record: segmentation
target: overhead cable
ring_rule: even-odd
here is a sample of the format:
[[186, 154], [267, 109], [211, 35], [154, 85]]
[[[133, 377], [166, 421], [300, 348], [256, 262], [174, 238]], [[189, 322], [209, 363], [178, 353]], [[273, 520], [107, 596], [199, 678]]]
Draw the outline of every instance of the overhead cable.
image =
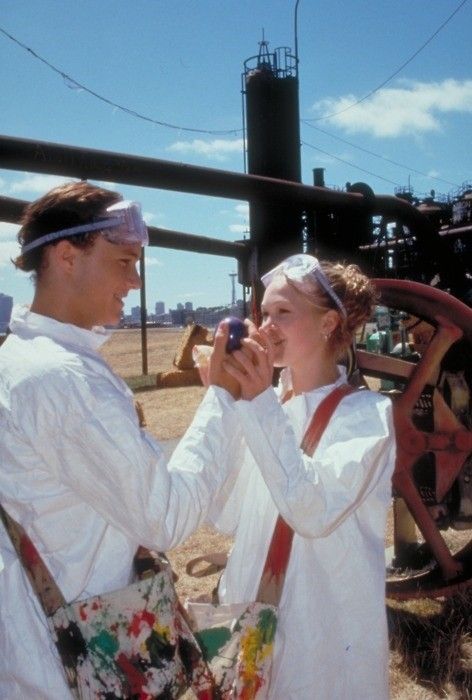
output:
[[[24, 44], [0, 26], [0, 32], [27, 52], [63, 78], [66, 82], [84, 91], [105, 103], [131, 116], [159, 126], [185, 132], [213, 135], [236, 135], [241, 133], [244, 129], [217, 130], [203, 129], [187, 127], [155, 119], [119, 104], [107, 98], [92, 90], [52, 64], [41, 56], [31, 48]], [[397, 162], [375, 153], [332, 134], [310, 123], [331, 117], [346, 111], [364, 101], [382, 87], [394, 77], [422, 51], [463, 6], [468, 0], [462, 0], [458, 6], [440, 26], [407, 61], [402, 64], [393, 74], [373, 90], [353, 104], [337, 112], [317, 118], [300, 120], [306, 125], [362, 151], [392, 164], [428, 178], [444, 182], [455, 187], [458, 185], [442, 178], [427, 174], [403, 164]], [[371, 172], [306, 142], [301, 142], [306, 146], [319, 151], [330, 157], [360, 170], [368, 174], [397, 186], [399, 184], [389, 179]]]
[[457, 188], [461, 186], [456, 183], [452, 182], [443, 178], [425, 173], [416, 169], [393, 160], [357, 145], [343, 138], [324, 130], [319, 127], [309, 123], [302, 118], [301, 122], [313, 129], [314, 129], [328, 136], [370, 155], [376, 157], [394, 165], [405, 169], [411, 172], [433, 180], [437, 180]]
[[340, 110], [328, 114], [323, 116], [309, 119], [309, 121], [320, 121], [328, 119], [343, 113], [353, 108], [366, 100], [377, 92], [395, 77], [410, 63], [415, 59], [418, 55], [437, 35], [459, 11], [464, 6], [468, 0], [462, 0], [453, 12], [448, 17], [422, 45], [398, 68], [386, 79], [368, 93], [356, 101]]
[[402, 187], [401, 183], [396, 182], [372, 172], [361, 167], [351, 162], [346, 160], [327, 152], [320, 148], [304, 141], [300, 141], [302, 145], [310, 148], [320, 152], [345, 164], [349, 166], [357, 169], [365, 173], [389, 183], [393, 185], [398, 187]]
[[154, 119], [129, 108], [123, 106], [107, 98], [92, 90], [52, 64], [33, 50], [17, 39], [0, 26], [0, 32], [35, 58], [44, 64], [53, 71], [58, 74], [67, 82], [74, 86], [83, 90], [94, 97], [109, 105], [130, 115], [145, 121], [164, 127], [184, 132], [217, 135], [235, 135], [240, 133], [242, 129], [222, 130], [212, 130], [187, 127]]

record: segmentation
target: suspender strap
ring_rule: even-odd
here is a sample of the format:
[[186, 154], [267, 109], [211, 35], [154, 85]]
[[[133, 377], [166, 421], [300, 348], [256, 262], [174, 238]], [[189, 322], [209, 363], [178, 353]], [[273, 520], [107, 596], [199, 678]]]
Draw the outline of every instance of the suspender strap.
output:
[[341, 400], [347, 395], [356, 390], [348, 384], [343, 384], [336, 388], [321, 401], [314, 414], [306, 431], [302, 442], [301, 447], [307, 455], [312, 456], [331, 417]]
[[[274, 529], [260, 583], [256, 601], [278, 605], [281, 597], [293, 539], [294, 531], [279, 514]], [[335, 389], [322, 400], [314, 413], [301, 443], [301, 448], [308, 456], [312, 456], [331, 417], [342, 398], [354, 390], [351, 386], [344, 384]]]
[[9, 535], [18, 557], [22, 564], [34, 591], [35, 591], [46, 615], [51, 615], [60, 607], [66, 603], [60, 590], [42, 559], [35, 546], [20, 524], [11, 518], [0, 503], [0, 517]]

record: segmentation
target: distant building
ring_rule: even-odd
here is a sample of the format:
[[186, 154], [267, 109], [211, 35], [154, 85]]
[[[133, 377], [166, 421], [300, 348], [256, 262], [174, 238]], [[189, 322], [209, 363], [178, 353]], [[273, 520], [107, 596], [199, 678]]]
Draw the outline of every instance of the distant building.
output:
[[140, 322], [141, 320], [141, 308], [140, 306], [136, 306], [131, 308], [131, 319], [133, 323]]
[[182, 304], [178, 304], [175, 310], [171, 309], [169, 312], [172, 320], [172, 325], [177, 326], [185, 326], [185, 313]]
[[13, 298], [7, 295], [0, 293], [0, 333], [4, 333], [7, 329], [10, 320], [13, 304]]
[[173, 325], [182, 327], [191, 323], [195, 323], [210, 328], [215, 328], [222, 319], [229, 316], [236, 316], [240, 318], [244, 318], [244, 301], [239, 299], [233, 305], [229, 305], [210, 307], [199, 307], [194, 310], [192, 302], [185, 302], [185, 305], [178, 303], [175, 309], [170, 309], [169, 314]]
[[156, 317], [165, 314], [165, 303], [162, 301], [157, 301], [155, 304], [155, 315]]
[[240, 318], [244, 317], [243, 309], [241, 308], [230, 306], [220, 306], [216, 307], [209, 307], [211, 308], [201, 307], [197, 308], [194, 313], [194, 322], [209, 328], [213, 328], [217, 326], [221, 320], [229, 316], [236, 316]]

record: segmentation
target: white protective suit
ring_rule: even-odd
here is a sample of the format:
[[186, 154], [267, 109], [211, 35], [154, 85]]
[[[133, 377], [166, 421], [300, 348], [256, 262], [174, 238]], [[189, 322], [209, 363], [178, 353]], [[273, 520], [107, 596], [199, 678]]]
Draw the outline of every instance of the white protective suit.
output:
[[[17, 307], [10, 323], [12, 332], [0, 350], [0, 499], [7, 512], [26, 528], [67, 601], [121, 588], [130, 582], [133, 555], [139, 544], [166, 551], [189, 536], [206, 517], [211, 500], [226, 478], [221, 465], [229, 464], [228, 454], [233, 455], [241, 438], [234, 429], [233, 409], [224, 407], [230, 396], [221, 389], [209, 389], [183, 441], [173, 454], [170, 473], [160, 446], [138, 426], [132, 394], [124, 382], [115, 375], [97, 351], [109, 335], [61, 323]], [[0, 523], [0, 699], [5, 700], [65, 700], [71, 696], [42, 611], [4, 528]]]
[[[295, 532], [281, 603], [275, 646], [274, 675], [271, 685], [270, 700], [385, 700], [388, 696], [388, 642], [385, 606], [385, 572], [384, 535], [387, 512], [391, 497], [391, 476], [394, 463], [394, 438], [390, 399], [364, 389], [342, 399], [323, 435], [313, 458], [305, 456], [298, 447], [312, 415], [322, 398], [346, 378], [343, 373], [337, 383], [296, 396], [281, 406], [272, 387], [251, 401], [239, 401], [235, 404], [246, 442], [249, 447], [235, 486], [226, 504], [221, 500], [215, 502], [210, 519], [220, 531], [235, 534], [235, 543], [219, 588], [221, 602], [251, 601], [255, 597], [278, 513], [291, 525]], [[282, 395], [289, 388], [290, 374], [286, 369], [282, 374]]]

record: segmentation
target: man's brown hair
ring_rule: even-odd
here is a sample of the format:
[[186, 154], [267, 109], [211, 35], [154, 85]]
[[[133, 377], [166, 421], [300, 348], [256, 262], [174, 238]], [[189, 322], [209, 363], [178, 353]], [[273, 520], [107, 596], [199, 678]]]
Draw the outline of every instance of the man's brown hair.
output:
[[[120, 195], [115, 192], [81, 181], [61, 185], [51, 190], [42, 197], [30, 204], [25, 210], [21, 220], [21, 228], [18, 234], [18, 241], [21, 245], [25, 245], [41, 237], [46, 234], [90, 222], [96, 217], [104, 212], [108, 207], [121, 199]], [[40, 246], [24, 254], [20, 254], [13, 262], [18, 269], [39, 275], [43, 264], [43, 257], [45, 246]], [[76, 246], [85, 248], [91, 245], [98, 234], [94, 232], [78, 234], [67, 238]], [[58, 239], [46, 245], [54, 245], [62, 239]]]

